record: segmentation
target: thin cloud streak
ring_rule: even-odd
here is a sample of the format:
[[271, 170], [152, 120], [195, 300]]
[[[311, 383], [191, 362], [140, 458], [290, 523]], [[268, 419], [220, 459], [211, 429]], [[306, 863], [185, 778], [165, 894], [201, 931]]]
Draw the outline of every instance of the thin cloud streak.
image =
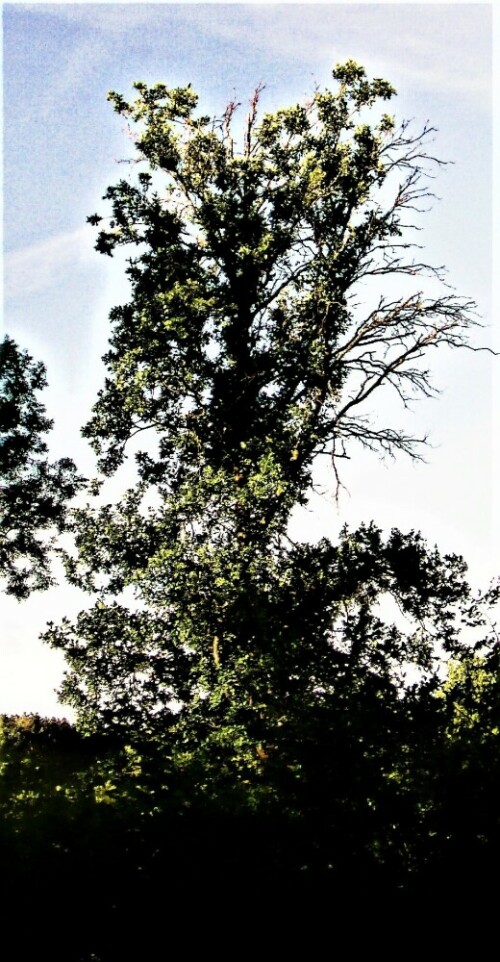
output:
[[[471, 5], [410, 3], [247, 4], [205, 3], [199, 4], [111, 4], [47, 5], [46, 10], [52, 15], [86, 25], [98, 35], [125, 36], [133, 32], [157, 29], [168, 22], [187, 25], [206, 37], [230, 43], [244, 43], [246, 48], [264, 51], [295, 62], [300, 48], [300, 60], [321, 71], [345, 57], [380, 63], [410, 84], [417, 83], [435, 92], [489, 98], [491, 91], [491, 59], [479, 45], [487, 33], [470, 29], [479, 22], [477, 4], [473, 15]], [[420, 29], [423, 18], [426, 24], [425, 34]], [[486, 25], [487, 10], [482, 24]]]
[[22, 249], [4, 254], [4, 289], [6, 298], [13, 298], [21, 294], [25, 296], [41, 292], [62, 281], [67, 270], [89, 263], [94, 257], [93, 245], [95, 238], [92, 229], [84, 227], [68, 233], [64, 233]]

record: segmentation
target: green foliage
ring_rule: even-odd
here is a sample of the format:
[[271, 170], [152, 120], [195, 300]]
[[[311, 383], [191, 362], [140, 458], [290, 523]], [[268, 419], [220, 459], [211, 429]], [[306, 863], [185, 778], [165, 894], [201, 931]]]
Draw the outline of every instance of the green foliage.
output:
[[43, 437], [53, 426], [36, 394], [47, 385], [44, 364], [35, 362], [26, 351], [22, 352], [11, 338], [5, 337], [0, 346], [0, 576], [5, 580], [6, 592], [20, 598], [24, 598], [33, 590], [44, 589], [52, 583], [50, 572], [50, 553], [56, 534], [64, 530], [67, 501], [74, 495], [81, 483], [76, 474], [73, 462], [66, 458], [51, 464], [47, 459], [47, 445]]
[[[471, 303], [446, 293], [429, 298], [420, 293], [376, 299], [376, 307], [363, 311], [355, 302], [361, 280], [430, 274], [435, 282], [440, 273], [416, 259], [403, 220], [426, 195], [428, 128], [413, 136], [405, 123], [398, 129], [386, 113], [371, 127], [365, 113], [395, 93], [383, 80], [368, 81], [362, 68], [350, 61], [334, 71], [336, 90], [316, 91], [309, 102], [259, 117], [259, 89], [253, 96], [238, 151], [233, 134], [236, 104], [230, 103], [220, 121], [196, 115], [197, 97], [192, 89], [136, 84], [137, 100], [128, 104], [120, 94], [109, 94], [116, 110], [137, 128], [137, 176], [107, 189], [112, 217], [98, 235], [97, 248], [108, 255], [123, 243], [138, 249], [129, 261], [131, 302], [113, 309], [111, 349], [105, 358], [109, 374], [84, 433], [95, 448], [104, 477], [117, 471], [133, 438], [144, 435], [145, 443], [135, 454], [138, 482], [119, 503], [75, 511], [78, 557], [66, 559], [70, 578], [101, 596], [74, 628], [68, 623], [49, 632], [48, 641], [64, 650], [73, 669], [63, 693], [77, 708], [82, 725], [125, 728], [156, 737], [158, 730], [179, 733], [188, 715], [207, 733], [215, 724], [225, 745], [231, 730], [240, 755], [254, 759], [259, 727], [287, 711], [267, 705], [278, 700], [273, 675], [290, 672], [295, 658], [301, 664], [302, 688], [310, 689], [316, 661], [335, 664], [341, 605], [363, 603], [335, 583], [333, 547], [290, 547], [286, 530], [293, 507], [307, 502], [316, 455], [329, 453], [335, 468], [346, 444], [356, 441], [383, 451], [417, 453], [417, 441], [393, 426], [382, 427], [369, 419], [363, 405], [379, 387], [390, 388], [406, 403], [410, 395], [432, 391], [422, 359], [428, 346], [463, 344], [473, 319]], [[133, 590], [136, 606], [122, 604], [120, 592]], [[425, 574], [415, 572], [421, 580], [411, 590], [425, 592]], [[285, 630], [282, 617], [291, 604], [293, 617]], [[308, 603], [309, 585], [319, 604]]]
[[[334, 885], [384, 879], [396, 890], [434, 863], [441, 841], [438, 765], [451, 758], [460, 739], [452, 722], [451, 689], [441, 684], [446, 662], [468, 658], [468, 632], [480, 630], [475, 655], [488, 659], [495, 644], [482, 612], [494, 596], [475, 602], [465, 579], [465, 561], [430, 548], [416, 532], [383, 534], [374, 524], [341, 533], [337, 543], [293, 544], [288, 534], [292, 510], [308, 501], [316, 458], [327, 453], [336, 475], [341, 458], [358, 442], [383, 453], [419, 455], [418, 441], [393, 424], [382, 426], [366, 407], [385, 388], [406, 406], [412, 396], [433, 393], [424, 355], [434, 346], [462, 347], [474, 320], [473, 305], [441, 287], [442, 274], [417, 258], [407, 217], [428, 194], [426, 177], [435, 160], [426, 152], [430, 129], [415, 134], [385, 113], [369, 118], [395, 91], [382, 80], [368, 81], [362, 68], [350, 61], [334, 71], [335, 90], [316, 91], [309, 102], [260, 116], [257, 89], [237, 146], [234, 102], [219, 120], [199, 116], [194, 90], [138, 83], [133, 104], [114, 92], [109, 98], [135, 131], [137, 154], [131, 177], [108, 189], [109, 223], [96, 213], [88, 219], [99, 228], [97, 249], [111, 256], [118, 246], [129, 245], [130, 303], [113, 308], [106, 381], [84, 431], [99, 457], [98, 501], [72, 511], [77, 552], [65, 558], [69, 579], [93, 594], [92, 603], [75, 621], [50, 626], [45, 639], [64, 652], [69, 666], [61, 695], [75, 707], [81, 732], [112, 734], [127, 747], [99, 782], [100, 809], [140, 811], [141, 838], [153, 824], [170, 839], [158, 846], [158, 871], [175, 847], [169, 832], [192, 840], [182, 877], [199, 872], [214, 823], [224, 849], [219, 872], [267, 872], [273, 877], [330, 879]], [[117, 474], [130, 451], [135, 457], [136, 482], [116, 504], [105, 503], [106, 479]], [[416, 276], [430, 293], [408, 290]], [[243, 857], [233, 840], [251, 839]]]

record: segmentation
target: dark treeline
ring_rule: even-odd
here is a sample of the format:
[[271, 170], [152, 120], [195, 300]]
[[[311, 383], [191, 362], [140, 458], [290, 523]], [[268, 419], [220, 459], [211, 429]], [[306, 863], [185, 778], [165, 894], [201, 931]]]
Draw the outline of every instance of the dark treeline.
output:
[[141, 760], [140, 750], [105, 736], [82, 736], [66, 722], [29, 716], [2, 717], [1, 754], [1, 839], [3, 878], [9, 880], [3, 905], [25, 893], [34, 893], [30, 911], [47, 922], [57, 902], [57, 917], [76, 927], [77, 937], [68, 943], [65, 927], [54, 926], [51, 938], [52, 959], [78, 960], [131, 958], [129, 918], [149, 917], [147, 932], [152, 938], [166, 912], [180, 909], [188, 896], [191, 905], [232, 900], [237, 892], [280, 893], [278, 899], [330, 895], [345, 901], [393, 896], [395, 905], [447, 891], [463, 896], [494, 895], [495, 868], [500, 852], [499, 781], [500, 771], [499, 742], [500, 704], [496, 664], [460, 665], [442, 689], [428, 697], [402, 699], [395, 712], [365, 698], [308, 719], [308, 730], [302, 730], [304, 771], [299, 787], [292, 794], [282, 771], [269, 759], [256, 783], [245, 792], [223, 778], [208, 785], [195, 761], [182, 771], [167, 771], [150, 757]]

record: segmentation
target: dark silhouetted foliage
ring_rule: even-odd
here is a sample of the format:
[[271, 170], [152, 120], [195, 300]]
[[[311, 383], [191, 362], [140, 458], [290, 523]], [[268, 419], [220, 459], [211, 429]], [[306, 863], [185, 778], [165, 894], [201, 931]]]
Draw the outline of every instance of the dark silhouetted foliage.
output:
[[11, 338], [5, 337], [0, 344], [0, 577], [4, 580], [6, 592], [20, 599], [28, 596], [31, 591], [47, 588], [52, 582], [50, 571], [50, 554], [56, 535], [64, 530], [67, 504], [81, 484], [72, 461], [66, 458], [53, 463], [48, 462], [45, 436], [52, 426], [37, 395], [46, 385], [45, 366], [40, 362], [35, 362], [26, 351], [21, 351]]

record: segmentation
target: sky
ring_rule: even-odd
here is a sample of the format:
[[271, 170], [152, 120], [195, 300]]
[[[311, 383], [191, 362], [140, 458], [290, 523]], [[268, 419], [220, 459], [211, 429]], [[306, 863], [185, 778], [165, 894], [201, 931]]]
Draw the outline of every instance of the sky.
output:
[[[49, 386], [42, 397], [55, 426], [51, 436], [51, 457], [72, 456], [84, 474], [93, 474], [94, 460], [80, 434], [104, 375], [100, 359], [107, 346], [109, 308], [127, 298], [123, 258], [106, 259], [93, 250], [94, 234], [85, 217], [103, 208], [101, 196], [127, 170], [118, 162], [131, 153], [124, 126], [105, 99], [110, 88], [130, 95], [133, 80], [181, 85], [192, 83], [205, 113], [220, 115], [233, 97], [245, 104], [259, 82], [266, 84], [262, 104], [267, 111], [305, 99], [316, 84], [329, 85], [333, 64], [350, 58], [362, 63], [369, 75], [389, 79], [399, 93], [391, 108], [398, 119], [413, 118], [417, 127], [429, 121], [437, 130], [434, 148], [438, 156], [453, 163], [442, 169], [433, 187], [440, 199], [423, 218], [421, 240], [429, 263], [446, 265], [457, 292], [475, 299], [485, 328], [476, 334], [474, 344], [500, 344], [493, 322], [492, 141], [494, 131], [492, 97], [492, 8], [489, 4], [431, 3], [215, 4], [171, 4], [3, 4], [4, 328], [20, 345], [46, 364]], [[383, 528], [417, 529], [444, 552], [461, 552], [469, 563], [471, 581], [485, 586], [500, 570], [497, 551], [499, 503], [493, 474], [500, 394], [491, 354], [463, 351], [445, 353], [432, 359], [433, 381], [442, 392], [436, 400], [419, 402], [410, 416], [412, 432], [431, 435], [424, 465], [403, 459], [383, 463], [361, 452], [344, 464], [342, 479], [345, 488], [336, 504], [332, 478], [319, 473], [326, 494], [312, 497], [309, 509], [294, 518], [295, 533], [304, 536], [336, 535], [342, 524], [374, 520]], [[46, 622], [72, 616], [89, 602], [64, 583], [21, 604], [5, 596], [0, 601], [0, 713], [31, 711], [70, 717], [70, 711], [58, 704], [55, 692], [64, 668], [62, 659], [38, 640]]]

